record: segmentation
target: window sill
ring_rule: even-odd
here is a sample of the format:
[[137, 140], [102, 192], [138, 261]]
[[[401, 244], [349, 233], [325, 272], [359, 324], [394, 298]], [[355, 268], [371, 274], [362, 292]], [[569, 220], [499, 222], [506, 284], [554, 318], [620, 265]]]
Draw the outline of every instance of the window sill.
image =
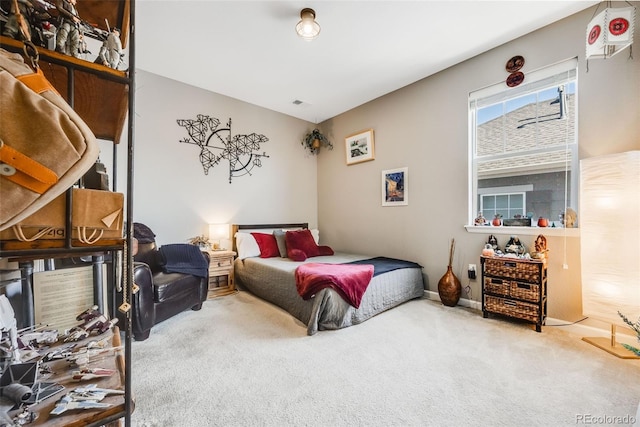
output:
[[464, 225], [465, 229], [470, 233], [483, 234], [506, 235], [527, 235], [536, 236], [542, 233], [545, 237], [549, 236], [572, 237], [580, 237], [580, 232], [579, 228], [540, 227], [500, 226], [484, 226]]

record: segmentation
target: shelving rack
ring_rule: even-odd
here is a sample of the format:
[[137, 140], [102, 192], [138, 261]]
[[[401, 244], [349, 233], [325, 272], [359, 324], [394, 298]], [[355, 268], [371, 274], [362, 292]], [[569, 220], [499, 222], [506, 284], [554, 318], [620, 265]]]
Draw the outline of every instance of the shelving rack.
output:
[[[134, 114], [135, 96], [135, 0], [82, 0], [77, 6], [80, 15], [86, 22], [102, 22], [106, 19], [110, 25], [121, 28], [121, 39], [125, 48], [128, 40], [128, 71], [117, 70], [38, 47], [39, 64], [45, 76], [85, 122], [98, 139], [107, 140], [113, 142], [113, 189], [117, 187], [117, 150], [126, 120], [127, 125], [127, 168], [125, 232], [123, 239], [101, 240], [98, 245], [86, 245], [72, 238], [71, 227], [71, 191], [67, 191], [66, 209], [67, 213], [65, 238], [61, 240], [39, 240], [32, 242], [0, 241], [0, 258], [18, 261], [22, 274], [22, 298], [32, 302], [23, 306], [23, 318], [28, 322], [33, 322], [33, 293], [31, 276], [33, 271], [33, 261], [37, 259], [49, 260], [59, 258], [83, 256], [91, 256], [94, 264], [94, 300], [103, 308], [101, 267], [106, 253], [115, 260], [119, 252], [123, 252], [122, 285], [122, 300], [131, 301], [131, 286], [133, 282], [132, 255], [133, 193]], [[126, 427], [131, 426], [131, 414], [133, 410], [133, 401], [131, 389], [131, 311], [121, 317], [125, 324], [120, 323], [119, 327], [124, 336], [124, 403], [111, 410], [89, 416], [80, 415], [73, 417], [46, 421], [42, 424], [37, 420], [31, 425], [63, 425], [96, 426], [105, 425], [124, 418]], [[115, 318], [118, 304], [116, 291], [117, 265], [113, 261], [110, 305], [111, 317]], [[8, 51], [23, 53], [23, 43], [4, 36], [0, 36], [0, 47]], [[97, 25], [106, 30], [104, 25]]]

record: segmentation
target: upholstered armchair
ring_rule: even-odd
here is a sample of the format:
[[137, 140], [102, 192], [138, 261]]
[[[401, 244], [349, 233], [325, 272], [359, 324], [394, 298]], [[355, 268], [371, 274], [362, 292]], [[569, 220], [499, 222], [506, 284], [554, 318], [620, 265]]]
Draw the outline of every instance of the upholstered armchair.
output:
[[207, 297], [208, 287], [208, 271], [209, 257], [207, 252], [201, 252], [197, 246], [187, 244], [178, 244], [164, 245], [158, 248], [155, 241], [155, 234], [144, 224], [134, 223], [134, 236], [137, 241], [137, 252], [134, 256], [134, 266], [133, 281], [140, 289], [132, 296], [132, 331], [135, 340], [140, 341], [147, 339], [153, 326], [189, 308], [193, 310], [199, 310]]

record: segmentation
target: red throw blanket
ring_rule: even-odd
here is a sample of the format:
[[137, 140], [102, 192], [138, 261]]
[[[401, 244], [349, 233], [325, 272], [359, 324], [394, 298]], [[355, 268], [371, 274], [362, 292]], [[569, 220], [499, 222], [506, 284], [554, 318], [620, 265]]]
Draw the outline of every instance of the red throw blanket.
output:
[[366, 290], [373, 275], [374, 269], [373, 265], [359, 265], [337, 264], [313, 263], [303, 264], [296, 268], [295, 272], [296, 284], [298, 292], [303, 299], [307, 300], [324, 288], [329, 287], [333, 289], [353, 307], [359, 308], [362, 297]]

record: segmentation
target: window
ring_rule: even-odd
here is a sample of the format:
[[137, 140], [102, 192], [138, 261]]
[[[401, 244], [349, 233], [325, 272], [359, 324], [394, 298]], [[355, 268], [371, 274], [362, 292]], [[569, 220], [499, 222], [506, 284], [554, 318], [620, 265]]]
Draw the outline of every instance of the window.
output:
[[497, 212], [504, 218], [517, 218], [523, 216], [547, 218], [560, 226], [560, 216], [569, 206], [577, 211], [578, 177], [577, 123], [577, 60], [573, 59], [547, 68], [528, 73], [524, 83], [514, 88], [508, 88], [503, 82], [471, 93], [469, 98], [470, 128], [470, 198], [469, 225], [480, 211], [486, 219], [492, 219]]
[[507, 218], [524, 217], [526, 213], [525, 210], [525, 203], [526, 193], [498, 193], [494, 194], [480, 194], [480, 207], [479, 211], [482, 212], [484, 217], [490, 219], [496, 215], [500, 215], [503, 218]]

